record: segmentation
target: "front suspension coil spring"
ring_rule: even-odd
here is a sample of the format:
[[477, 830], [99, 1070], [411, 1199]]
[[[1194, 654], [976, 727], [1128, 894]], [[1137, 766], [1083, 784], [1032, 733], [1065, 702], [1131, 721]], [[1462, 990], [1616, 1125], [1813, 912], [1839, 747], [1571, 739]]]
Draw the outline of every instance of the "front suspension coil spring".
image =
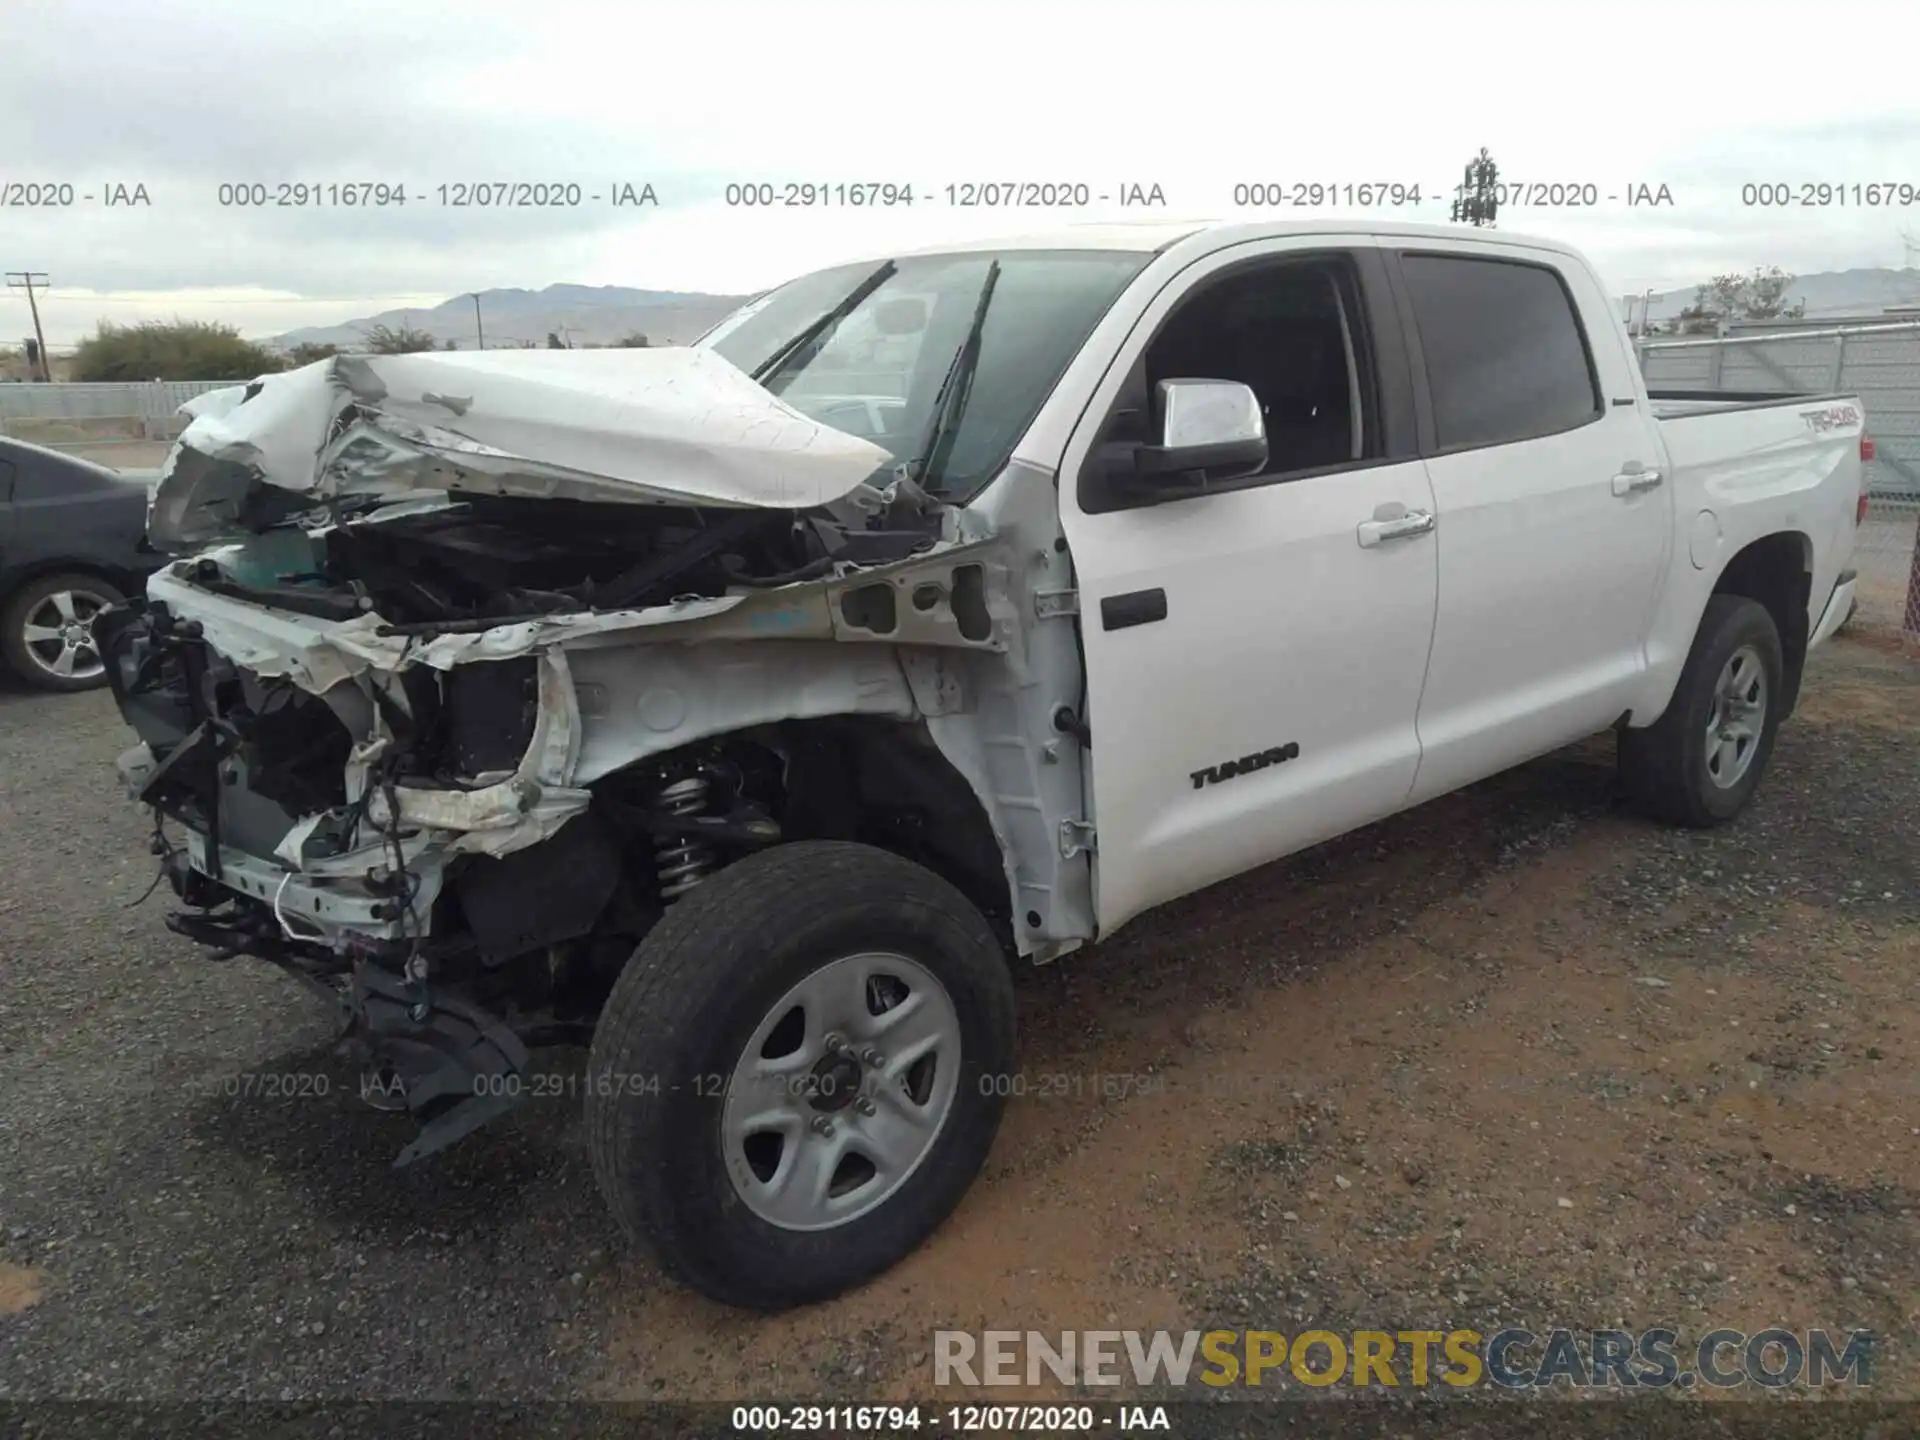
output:
[[[713, 867], [715, 858], [712, 847], [690, 835], [661, 838], [654, 850], [660, 899], [668, 905], [696, 886]], [[709, 782], [705, 777], [693, 776], [678, 780], [664, 787], [657, 796], [657, 803], [670, 814], [679, 817], [697, 816], [707, 809]]]

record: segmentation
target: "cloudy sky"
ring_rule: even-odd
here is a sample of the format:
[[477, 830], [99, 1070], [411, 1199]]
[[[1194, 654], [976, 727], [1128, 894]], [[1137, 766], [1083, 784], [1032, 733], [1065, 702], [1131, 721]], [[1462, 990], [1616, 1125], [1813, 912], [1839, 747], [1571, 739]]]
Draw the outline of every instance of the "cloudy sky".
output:
[[[1871, 78], [1874, 55], [1915, 54], [1920, 7], [1862, 1], [1829, 33], [1805, 4], [1624, 3], [1569, 11], [1550, 6], [1353, 0], [1321, 6], [1058, 0], [645, 4], [207, 0], [24, 0], [0, 59], [0, 201], [21, 200], [20, 186], [73, 185], [71, 207], [0, 206], [0, 268], [49, 272], [48, 340], [70, 345], [102, 319], [219, 318], [259, 336], [494, 287], [568, 282], [730, 292], [757, 290], [813, 266], [961, 236], [1109, 217], [1112, 203], [1074, 211], [961, 210], [945, 203], [946, 185], [1006, 179], [1087, 183], [1093, 195], [1159, 184], [1171, 216], [1233, 215], [1236, 182], [1420, 184], [1426, 204], [1381, 214], [1444, 221], [1447, 192], [1483, 144], [1510, 181], [1595, 186], [1598, 208], [1505, 210], [1501, 228], [1546, 233], [1587, 247], [1617, 292], [1675, 288], [1725, 270], [1775, 263], [1796, 272], [1903, 264], [1902, 229], [1920, 236], [1920, 208], [1743, 206], [1743, 184], [1892, 184], [1920, 191], [1920, 112], [1907, 87]], [[748, 210], [725, 203], [730, 182], [904, 182], [920, 197], [910, 208]], [[221, 185], [400, 185], [408, 203], [386, 208], [222, 206]], [[582, 203], [536, 210], [442, 205], [439, 188], [479, 182], [578, 184]], [[1672, 207], [1628, 209], [1623, 196], [1635, 183], [1670, 187]], [[28, 333], [19, 292], [0, 297], [0, 340]], [[658, 207], [614, 207], [619, 184], [653, 185]], [[106, 207], [113, 186], [144, 186], [150, 205]]]

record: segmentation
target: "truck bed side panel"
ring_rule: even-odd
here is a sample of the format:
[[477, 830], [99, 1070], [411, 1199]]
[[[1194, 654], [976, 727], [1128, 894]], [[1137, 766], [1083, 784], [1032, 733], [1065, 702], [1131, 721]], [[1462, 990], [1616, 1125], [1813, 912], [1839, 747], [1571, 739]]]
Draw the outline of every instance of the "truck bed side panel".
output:
[[1801, 535], [1811, 574], [1808, 626], [1810, 633], [1841, 574], [1851, 565], [1861, 473], [1858, 444], [1866, 421], [1857, 397], [1808, 397], [1662, 416], [1658, 421], [1675, 489], [1677, 541], [1672, 574], [1673, 596], [1661, 609], [1648, 641], [1649, 681], [1631, 716], [1633, 725], [1651, 724], [1666, 707], [1715, 583], [1733, 558], [1752, 542], [1780, 532]]

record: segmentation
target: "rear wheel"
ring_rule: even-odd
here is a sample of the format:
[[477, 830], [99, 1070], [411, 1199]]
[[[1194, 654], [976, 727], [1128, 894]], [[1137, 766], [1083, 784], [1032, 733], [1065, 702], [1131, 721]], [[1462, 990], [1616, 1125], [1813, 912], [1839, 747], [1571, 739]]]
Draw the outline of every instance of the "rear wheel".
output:
[[804, 841], [751, 856], [711, 876], [674, 904], [621, 973], [597, 1027], [588, 1074], [587, 1121], [596, 1179], [625, 1230], [652, 1243], [667, 1270], [722, 1302], [770, 1309], [827, 1298], [886, 1269], [922, 1242], [957, 1204], [985, 1160], [1000, 1119], [1013, 1048], [1013, 1002], [1008, 963], [985, 920], [952, 886], [919, 866], [868, 846]]
[[1702, 828], [1724, 823], [1741, 813], [1757, 788], [1770, 757], [1780, 717], [1784, 667], [1777, 627], [1768, 611], [1756, 601], [1730, 594], [1711, 597], [1668, 709], [1653, 726], [1620, 732], [1620, 761], [1623, 777], [1640, 808], [1655, 818], [1677, 825]]
[[51, 691], [77, 691], [95, 688], [106, 683], [105, 664], [93, 637], [93, 622], [102, 610], [123, 600], [116, 588], [91, 575], [67, 573], [40, 577], [26, 583], [0, 611], [0, 652], [14, 671], [31, 686]]

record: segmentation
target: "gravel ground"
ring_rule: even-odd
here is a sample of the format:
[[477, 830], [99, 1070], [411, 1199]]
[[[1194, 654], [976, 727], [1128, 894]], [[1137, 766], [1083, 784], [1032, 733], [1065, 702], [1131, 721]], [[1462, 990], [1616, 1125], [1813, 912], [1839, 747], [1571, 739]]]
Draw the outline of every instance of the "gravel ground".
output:
[[320, 1010], [277, 972], [244, 960], [215, 965], [163, 928], [161, 899], [131, 909], [153, 875], [144, 826], [109, 774], [125, 736], [105, 696], [0, 698], [0, 1396], [109, 1399], [924, 1397], [934, 1327], [1477, 1325], [1870, 1325], [1884, 1336], [1876, 1392], [1920, 1396], [1920, 1140], [1913, 972], [1920, 944], [1920, 749], [1912, 744], [1920, 665], [1848, 636], [1820, 656], [1755, 809], [1738, 826], [1708, 835], [1666, 833], [1619, 811], [1605, 744], [1586, 744], [1143, 918], [1112, 943], [1027, 978], [1020, 994], [1026, 1080], [980, 1185], [930, 1245], [863, 1291], [795, 1316], [740, 1316], [670, 1286], [618, 1241], [592, 1187], [575, 1105], [541, 1101], [420, 1167], [388, 1170], [411, 1127], [358, 1102], [356, 1075], [330, 1058]]

